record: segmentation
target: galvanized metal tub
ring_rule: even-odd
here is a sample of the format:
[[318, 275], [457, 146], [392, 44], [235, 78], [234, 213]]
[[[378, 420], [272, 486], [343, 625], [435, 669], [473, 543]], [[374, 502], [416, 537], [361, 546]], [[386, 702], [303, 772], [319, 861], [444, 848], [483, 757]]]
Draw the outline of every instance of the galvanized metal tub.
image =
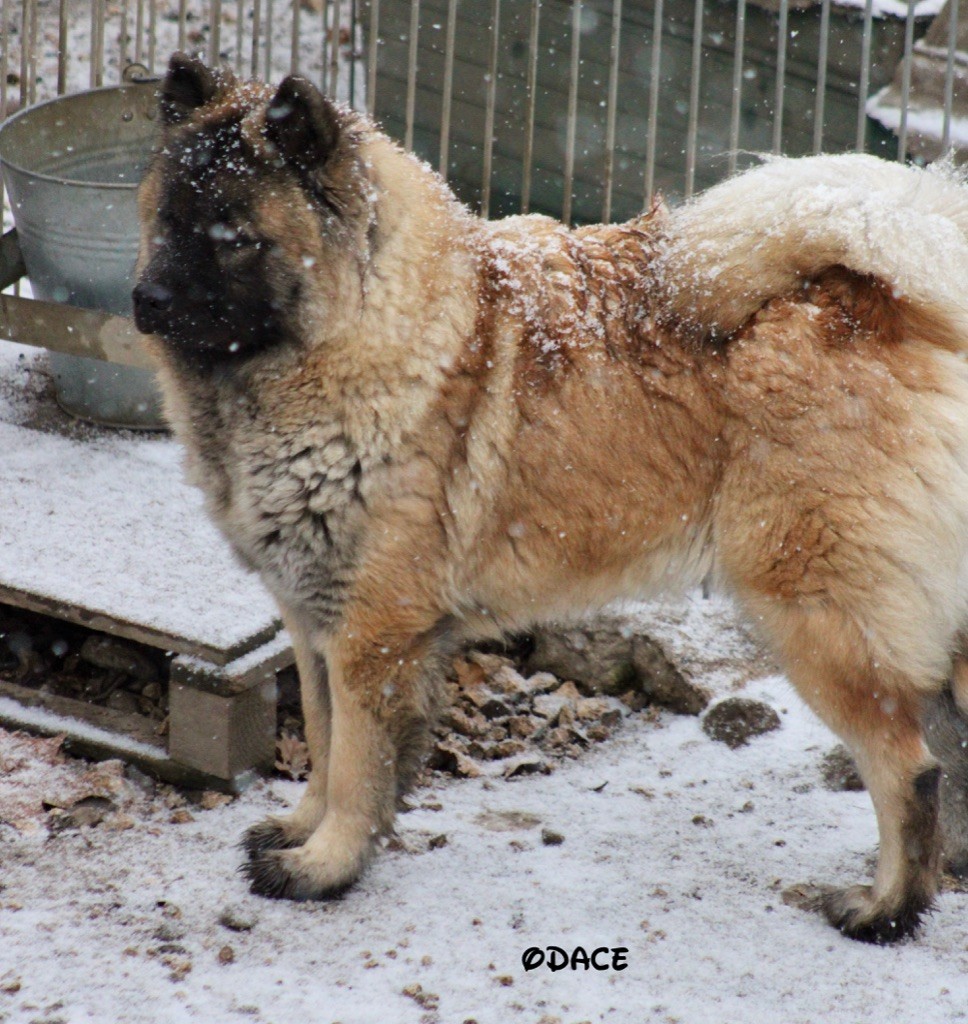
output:
[[[138, 241], [136, 190], [157, 135], [156, 85], [144, 83], [99, 89], [60, 98], [25, 109], [0, 126], [0, 167], [11, 203], [21, 250], [35, 297], [129, 316]], [[73, 415], [111, 425], [155, 430], [164, 426], [158, 389], [151, 371], [50, 351], [59, 404]]]

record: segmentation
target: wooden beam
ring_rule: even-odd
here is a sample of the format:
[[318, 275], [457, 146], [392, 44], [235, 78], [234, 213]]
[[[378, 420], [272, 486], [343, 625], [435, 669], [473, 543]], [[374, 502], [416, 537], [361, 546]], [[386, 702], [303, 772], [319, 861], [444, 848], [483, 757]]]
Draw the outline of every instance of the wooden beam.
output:
[[275, 637], [281, 625], [280, 620], [274, 620], [242, 640], [226, 648], [187, 639], [146, 625], [128, 621], [74, 604], [0, 584], [0, 602], [57, 618], [92, 629], [126, 638], [160, 649], [198, 657], [217, 666], [224, 666], [255, 650]]

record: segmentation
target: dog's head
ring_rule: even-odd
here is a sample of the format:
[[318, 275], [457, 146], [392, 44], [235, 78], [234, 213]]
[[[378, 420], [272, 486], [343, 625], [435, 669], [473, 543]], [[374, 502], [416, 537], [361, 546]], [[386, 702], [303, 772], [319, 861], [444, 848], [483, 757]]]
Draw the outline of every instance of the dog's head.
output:
[[337, 108], [306, 80], [290, 75], [275, 92], [259, 83], [239, 83], [229, 72], [210, 69], [197, 60], [175, 53], [160, 90], [162, 140], [140, 187], [141, 247], [133, 299], [135, 321], [140, 331], [161, 337], [169, 350], [190, 363], [203, 366], [239, 360], [282, 344], [299, 344], [325, 333], [326, 321], [346, 313], [360, 294], [373, 202], [359, 152], [360, 124], [354, 113]]

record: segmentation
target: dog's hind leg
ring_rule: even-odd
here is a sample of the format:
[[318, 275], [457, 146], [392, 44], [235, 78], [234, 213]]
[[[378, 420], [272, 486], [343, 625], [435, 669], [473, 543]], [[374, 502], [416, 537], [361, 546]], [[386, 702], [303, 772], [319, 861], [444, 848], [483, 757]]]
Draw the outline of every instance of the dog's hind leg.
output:
[[968, 876], [968, 661], [960, 655], [955, 658], [950, 685], [927, 705], [924, 717], [925, 736], [929, 747], [942, 766], [940, 789], [940, 814], [943, 856], [946, 869], [960, 878]]
[[767, 617], [785, 660], [788, 675], [804, 699], [851, 749], [873, 802], [879, 826], [880, 846], [874, 885], [860, 885], [824, 893], [819, 904], [830, 922], [848, 937], [875, 943], [893, 942], [914, 932], [932, 903], [938, 884], [940, 849], [938, 794], [941, 771], [926, 747], [922, 732], [923, 691], [899, 678], [893, 678], [867, 655], [867, 646], [855, 622], [833, 605], [806, 609], [790, 603], [780, 610], [775, 604]]
[[292, 641], [300, 683], [300, 692], [306, 739], [311, 762], [311, 773], [305, 790], [295, 811], [290, 815], [269, 818], [247, 830], [241, 844], [250, 859], [256, 859], [266, 851], [300, 847], [316, 829], [325, 816], [330, 743], [330, 695], [325, 661], [321, 653], [314, 648], [311, 629], [307, 628], [298, 614], [283, 608], [283, 619]]

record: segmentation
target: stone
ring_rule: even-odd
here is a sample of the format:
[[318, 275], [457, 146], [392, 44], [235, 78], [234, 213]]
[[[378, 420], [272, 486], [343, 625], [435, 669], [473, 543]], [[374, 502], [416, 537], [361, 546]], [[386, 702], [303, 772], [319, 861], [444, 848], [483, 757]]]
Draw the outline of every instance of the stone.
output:
[[130, 642], [111, 636], [94, 634], [86, 639], [79, 652], [81, 659], [97, 667], [108, 670], [119, 671], [137, 680], [149, 682], [157, 679], [158, 673], [156, 666], [150, 658]]
[[477, 778], [481, 773], [480, 768], [468, 754], [456, 742], [440, 741], [435, 745], [428, 762], [430, 768], [445, 772], [462, 778]]
[[835, 792], [844, 791], [862, 791], [865, 787], [852, 756], [844, 745], [839, 744], [824, 755], [821, 761], [821, 773], [824, 785], [828, 789]]
[[623, 697], [630, 691], [643, 693], [645, 701], [657, 703], [678, 713], [697, 715], [709, 704], [710, 694], [686, 676], [668, 659], [660, 645], [647, 637], [637, 635], [626, 619], [603, 612], [579, 625], [540, 627], [533, 635], [534, 647], [525, 667], [528, 673], [547, 672], [564, 679], [573, 680], [599, 694]]
[[748, 743], [751, 737], [763, 734], [778, 729], [781, 723], [778, 715], [769, 705], [753, 699], [741, 697], [730, 697], [721, 701], [711, 708], [704, 718], [702, 724], [703, 731], [713, 739], [727, 744], [732, 750]]
[[230, 904], [223, 908], [217, 921], [220, 925], [232, 931], [239, 932], [248, 932], [254, 928], [258, 920], [255, 914], [237, 905]]

